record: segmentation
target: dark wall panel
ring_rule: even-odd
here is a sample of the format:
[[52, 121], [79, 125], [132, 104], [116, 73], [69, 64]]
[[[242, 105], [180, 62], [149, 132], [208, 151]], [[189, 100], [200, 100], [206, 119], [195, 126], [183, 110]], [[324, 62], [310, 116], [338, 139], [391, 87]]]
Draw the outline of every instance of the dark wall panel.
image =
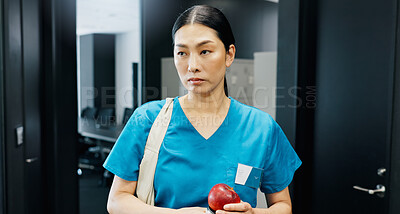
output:
[[[278, 36], [277, 79], [277, 86], [283, 90], [277, 90], [277, 95], [280, 99], [277, 99], [277, 106], [283, 106], [283, 108], [277, 108], [276, 115], [276, 119], [283, 129], [290, 142], [295, 143], [296, 118], [296, 108], [292, 107], [297, 105], [297, 100], [295, 96], [290, 96], [289, 92], [293, 88], [297, 86], [297, 75], [295, 72], [298, 68], [298, 40], [299, 34], [298, 30], [299, 26], [299, 1], [295, 0], [288, 0], [279, 2]], [[296, 96], [296, 90], [294, 90], [292, 94]]]
[[[5, 183], [5, 140], [4, 136], [5, 134], [4, 124], [5, 126], [4, 119], [4, 92], [3, 94], [4, 88], [4, 64], [3, 60], [4, 54], [3, 37], [4, 39], [3, 31], [3, 27], [0, 27], [0, 214], [4, 214], [5, 212], [5, 196], [6, 192]], [[3, 4], [1, 0], [0, 5], [0, 23], [4, 23], [3, 20]]]
[[98, 90], [98, 94], [95, 99], [95, 107], [99, 109], [103, 107], [110, 108], [115, 108], [115, 35], [97, 34], [93, 34], [93, 63], [94, 83], [94, 87]]
[[41, 163], [41, 149], [42, 145], [41, 132], [41, 95], [43, 82], [41, 72], [41, 14], [41, 0], [22, 0], [22, 9], [23, 17], [22, 21], [23, 37], [23, 69], [24, 73], [23, 77], [24, 89], [24, 116], [25, 139], [24, 147], [25, 152], [24, 156], [25, 162], [25, 186], [24, 193], [26, 202], [25, 207], [26, 213], [43, 213], [43, 196], [42, 191], [44, 183], [43, 183]]
[[295, 188], [295, 192], [301, 192], [303, 193], [302, 197], [295, 198], [296, 209], [302, 207], [306, 213], [310, 212], [311, 206], [304, 206], [307, 202], [307, 198], [312, 198], [312, 193], [307, 187], [312, 186], [314, 183], [313, 177], [309, 175], [314, 174], [314, 161], [313, 157], [314, 143], [314, 115], [316, 107], [316, 56], [316, 26], [318, 17], [317, 5], [318, 7], [318, 0], [301, 1], [300, 3], [299, 36], [299, 47], [298, 52], [299, 56], [298, 61], [297, 86], [297, 96], [301, 97], [301, 101], [296, 105], [296, 118], [297, 122], [296, 127], [296, 150], [303, 162], [303, 164], [296, 176]]
[[236, 54], [236, 58], [254, 59], [253, 52], [273, 51], [277, 51], [277, 37], [278, 9], [278, 4], [261, 0], [263, 1], [255, 0], [226, 0], [222, 1], [204, 0], [196, 0], [186, 4], [187, 8], [196, 4], [204, 4], [213, 6], [218, 8], [225, 14], [231, 25], [236, 41], [236, 46], [237, 50]]
[[[81, 75], [81, 87], [84, 92], [81, 99], [83, 102], [83, 109], [86, 107], [96, 107], [97, 109], [104, 108], [115, 108], [115, 34], [89, 34], [80, 36], [80, 55], [81, 59], [80, 63]], [[95, 91], [94, 102], [89, 98], [87, 93], [91, 90], [87, 88], [94, 87]]]
[[[400, 197], [400, 130], [400, 68], [400, 22], [397, 21], [396, 32], [395, 68], [393, 94], [393, 99], [392, 137], [392, 145], [389, 152], [391, 155], [391, 166], [389, 171], [390, 177], [390, 183], [389, 190], [390, 196], [389, 214], [396, 214], [400, 212], [400, 203], [397, 202]], [[400, 1], [397, 1], [397, 19], [400, 20]]]
[[20, 1], [5, 0], [4, 2], [4, 46], [5, 50], [4, 59], [4, 92], [5, 96], [4, 109], [6, 113], [4, 126], [5, 130], [5, 147], [6, 161], [5, 165], [6, 173], [6, 213], [11, 213], [20, 214], [24, 213], [25, 202], [24, 197], [24, 156], [23, 145], [17, 147], [16, 128], [23, 125], [23, 90], [22, 55], [21, 20]]
[[142, 60], [143, 82], [143, 103], [152, 100], [159, 99], [161, 95], [160, 89], [161, 87], [161, 57], [169, 57], [173, 56], [172, 41], [171, 32], [174, 21], [185, 8], [183, 5], [182, 1], [173, 1], [169, 0], [165, 1], [155, 0], [141, 0], [142, 9]]

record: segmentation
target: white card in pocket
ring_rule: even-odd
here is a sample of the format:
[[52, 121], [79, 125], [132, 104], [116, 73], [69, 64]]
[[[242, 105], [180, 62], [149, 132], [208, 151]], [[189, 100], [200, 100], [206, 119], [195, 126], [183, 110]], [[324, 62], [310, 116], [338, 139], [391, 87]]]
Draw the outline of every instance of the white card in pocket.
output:
[[263, 169], [258, 168], [242, 164], [239, 163], [237, 169], [235, 180], [235, 183], [238, 184], [247, 186], [255, 188], [258, 188], [260, 184], [261, 180], [261, 177]]

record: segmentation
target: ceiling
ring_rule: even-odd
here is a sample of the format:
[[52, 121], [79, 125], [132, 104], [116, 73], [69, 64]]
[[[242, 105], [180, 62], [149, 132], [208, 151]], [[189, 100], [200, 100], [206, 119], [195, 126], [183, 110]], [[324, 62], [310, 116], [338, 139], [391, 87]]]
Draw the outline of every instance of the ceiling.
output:
[[[139, 18], [140, 10], [139, 0], [77, 0], [77, 35], [96, 33], [120, 33], [132, 31], [139, 30], [140, 24]], [[279, 0], [265, 0], [268, 1], [278, 3]]]
[[121, 33], [135, 30], [139, 30], [139, 24], [140, 26], [139, 17], [139, 0], [77, 0], [77, 33], [78, 35], [94, 33]]

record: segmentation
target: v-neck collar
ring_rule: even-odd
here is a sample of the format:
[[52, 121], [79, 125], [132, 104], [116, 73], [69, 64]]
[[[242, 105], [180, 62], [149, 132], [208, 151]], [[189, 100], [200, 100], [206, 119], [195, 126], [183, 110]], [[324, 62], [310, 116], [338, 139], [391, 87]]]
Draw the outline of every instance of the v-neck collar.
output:
[[175, 98], [176, 100], [178, 109], [185, 119], [187, 124], [189, 124], [190, 128], [191, 129], [202, 139], [206, 141], [209, 141], [217, 135], [227, 124], [229, 120], [230, 115], [233, 107], [232, 106], [235, 100], [230, 97], [228, 97], [230, 100], [229, 109], [228, 107], [228, 112], [225, 117], [223, 121], [219, 127], [216, 130], [209, 138], [205, 138], [193, 125], [187, 117], [181, 106], [180, 102], [179, 101], [179, 96]]

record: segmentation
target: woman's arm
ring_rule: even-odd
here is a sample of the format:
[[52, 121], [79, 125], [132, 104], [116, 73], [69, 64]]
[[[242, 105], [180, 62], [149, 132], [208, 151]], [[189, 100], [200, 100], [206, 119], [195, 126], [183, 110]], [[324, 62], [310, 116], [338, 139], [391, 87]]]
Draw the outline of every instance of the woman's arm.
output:
[[169, 214], [173, 213], [180, 214], [186, 213], [191, 214], [204, 213], [206, 209], [204, 208], [185, 208], [177, 210], [157, 207], [146, 204], [133, 195], [135, 191], [137, 186], [137, 181], [128, 181], [121, 178], [115, 175], [110, 191], [108, 199], [107, 208], [108, 212], [112, 214], [139, 214], [143, 213], [148, 214], [148, 213], [155, 214]]
[[270, 194], [266, 194], [267, 201], [269, 207], [265, 209], [266, 208], [252, 208], [250, 204], [245, 202], [242, 202], [237, 204], [233, 204], [225, 205], [224, 208], [225, 211], [217, 211], [217, 214], [243, 213], [252, 214], [291, 214], [292, 212], [292, 208], [290, 196], [289, 191], [287, 186], [285, 189], [279, 192]]
[[110, 191], [108, 199], [107, 208], [108, 212], [112, 214], [116, 214], [145, 213], [173, 213], [173, 211], [165, 208], [159, 208], [148, 205], [143, 202], [133, 195], [137, 186], [137, 181], [128, 181], [121, 178], [115, 175]]
[[262, 212], [260, 213], [277, 214], [291, 214], [292, 212], [292, 205], [288, 187], [285, 188], [285, 189], [279, 192], [270, 194], [265, 194], [268, 203], [268, 207], [267, 212]]

